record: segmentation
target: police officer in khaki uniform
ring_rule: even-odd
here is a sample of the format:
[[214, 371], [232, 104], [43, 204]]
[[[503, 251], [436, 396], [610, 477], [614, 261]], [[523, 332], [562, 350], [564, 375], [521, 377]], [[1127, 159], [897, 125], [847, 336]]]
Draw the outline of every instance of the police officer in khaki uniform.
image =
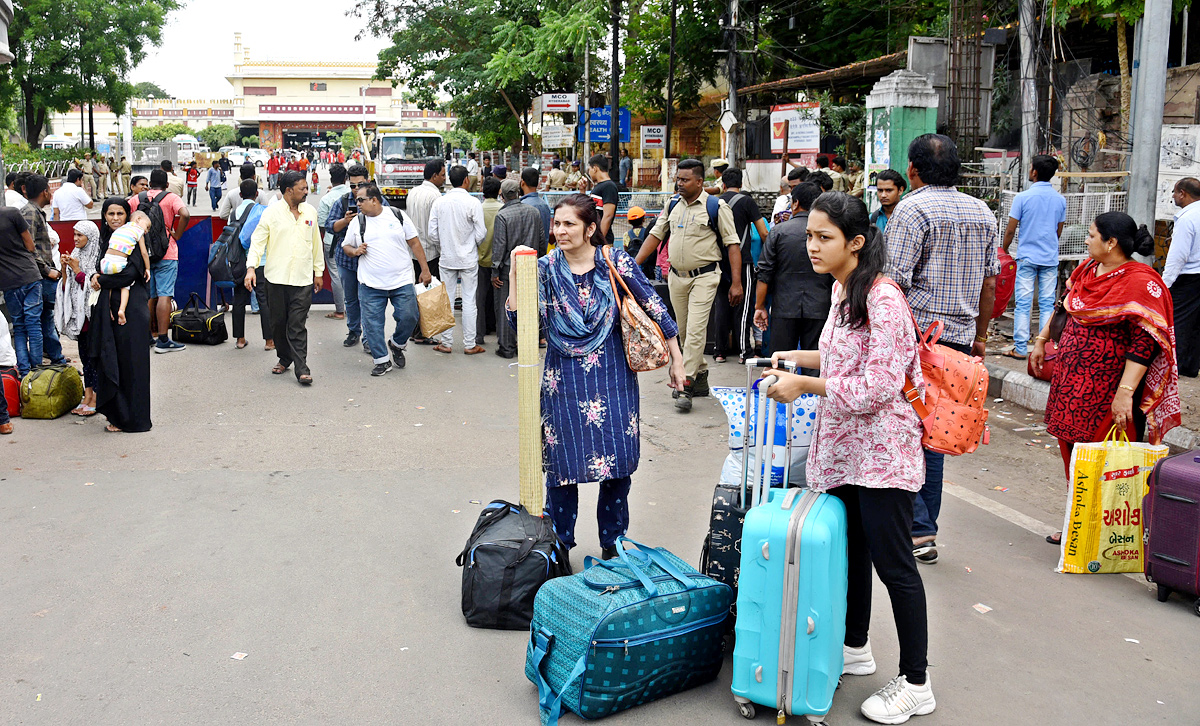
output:
[[676, 409], [682, 412], [691, 411], [692, 397], [709, 395], [708, 372], [704, 352], [708, 324], [721, 276], [719, 263], [722, 258], [721, 245], [727, 246], [732, 275], [729, 297], [730, 305], [741, 305], [743, 297], [741, 254], [732, 211], [724, 200], [718, 200], [717, 221], [718, 236], [710, 226], [708, 207], [709, 194], [704, 191], [704, 165], [697, 160], [688, 159], [679, 162], [676, 176], [679, 199], [671, 211], [660, 216], [636, 256], [639, 266], [652, 256], [662, 240], [670, 237], [668, 251], [670, 266], [668, 283], [672, 305], [683, 342], [683, 352], [687, 383], [685, 390], [674, 392]]

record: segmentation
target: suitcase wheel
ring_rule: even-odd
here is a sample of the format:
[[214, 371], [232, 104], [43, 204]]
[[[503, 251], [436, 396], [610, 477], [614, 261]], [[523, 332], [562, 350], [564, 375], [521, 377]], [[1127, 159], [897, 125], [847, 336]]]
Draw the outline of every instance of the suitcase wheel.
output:
[[756, 715], [756, 710], [754, 704], [749, 702], [738, 702], [739, 713], [743, 718], [750, 719], [754, 719]]
[[1171, 592], [1170, 588], [1162, 584], [1157, 584], [1157, 598], [1159, 602], [1166, 602], [1170, 596]]

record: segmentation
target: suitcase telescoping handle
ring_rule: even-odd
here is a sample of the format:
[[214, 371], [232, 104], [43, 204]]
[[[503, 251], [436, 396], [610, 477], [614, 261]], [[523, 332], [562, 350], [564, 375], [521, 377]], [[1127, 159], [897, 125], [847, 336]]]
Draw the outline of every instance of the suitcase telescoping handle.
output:
[[[769, 399], [765, 394], [767, 389], [777, 381], [776, 377], [770, 376], [765, 379], [755, 379], [757, 369], [772, 367], [772, 358], [750, 358], [746, 360], [747, 380], [742, 442], [743, 441], [741, 502], [745, 506], [748, 486], [752, 486], [753, 499], [747, 509], [766, 501], [769, 495], [771, 467], [763, 468], [763, 443], [768, 442], [768, 456], [773, 458], [774, 448], [776, 409], [777, 403], [771, 402], [770, 431], [763, 423]], [[759, 388], [761, 381], [770, 381], [762, 385], [758, 405], [757, 425], [754, 438], [754, 456], [757, 466], [756, 480], [753, 485], [749, 485], [749, 478], [751, 446], [749, 432], [750, 410], [753, 391]], [[786, 452], [783, 483], [785, 488], [790, 480], [793, 413], [794, 404], [790, 401], [786, 407]], [[790, 361], [781, 361], [782, 367], [789, 372], [796, 372], [796, 365]]]

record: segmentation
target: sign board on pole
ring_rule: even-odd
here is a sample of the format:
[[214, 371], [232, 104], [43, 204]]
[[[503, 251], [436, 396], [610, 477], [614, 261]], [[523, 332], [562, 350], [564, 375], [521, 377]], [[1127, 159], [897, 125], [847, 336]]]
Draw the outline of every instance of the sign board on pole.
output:
[[[815, 154], [819, 152], [820, 131], [819, 126], [820, 104], [815, 101], [772, 106], [770, 118], [772, 134], [771, 139], [771, 153], [806, 154]], [[787, 135], [785, 150], [785, 131]]]
[[565, 148], [570, 147], [574, 144], [575, 124], [567, 125], [542, 126], [541, 131], [542, 148], [546, 149]]
[[[590, 108], [590, 115], [587, 120], [587, 126], [590, 130], [592, 143], [606, 144], [610, 142], [611, 111], [609, 106]], [[619, 117], [620, 143], [630, 143], [631, 118], [628, 107], [621, 107]], [[581, 122], [577, 130], [579, 142], [585, 142], [585, 137], [584, 131], [585, 127]], [[580, 106], [579, 111], [582, 119], [585, 111]]]
[[643, 152], [649, 150], [663, 150], [665, 147], [666, 129], [666, 125], [641, 125], [640, 129], [641, 149]]
[[542, 113], [573, 113], [578, 105], [577, 94], [573, 93], [549, 93], [538, 96], [535, 106], [535, 111]]

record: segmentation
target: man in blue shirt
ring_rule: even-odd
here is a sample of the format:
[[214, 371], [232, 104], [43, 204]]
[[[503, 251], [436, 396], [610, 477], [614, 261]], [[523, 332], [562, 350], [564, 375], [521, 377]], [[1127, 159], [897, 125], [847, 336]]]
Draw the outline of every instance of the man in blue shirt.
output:
[[1178, 180], [1173, 191], [1173, 201], [1182, 210], [1175, 215], [1171, 242], [1162, 276], [1165, 284], [1170, 290], [1174, 307], [1174, 324], [1177, 349], [1178, 375], [1195, 378], [1200, 372], [1200, 202], [1200, 180], [1190, 177]]
[[907, 183], [903, 176], [891, 169], [885, 169], [877, 174], [875, 183], [876, 189], [876, 194], [880, 204], [880, 208], [871, 214], [869, 219], [881, 233], [885, 232], [888, 221], [907, 188]]
[[1033, 157], [1029, 179], [1034, 184], [1014, 197], [1002, 245], [1007, 253], [1015, 235], [1018, 240], [1014, 324], [1014, 346], [1003, 354], [1023, 361], [1026, 357], [1035, 280], [1037, 285], [1040, 322], [1038, 330], [1044, 329], [1052, 316], [1056, 298], [1059, 255], [1059, 240], [1065, 220], [1066, 200], [1048, 183], [1060, 167], [1057, 159], [1046, 154]]

